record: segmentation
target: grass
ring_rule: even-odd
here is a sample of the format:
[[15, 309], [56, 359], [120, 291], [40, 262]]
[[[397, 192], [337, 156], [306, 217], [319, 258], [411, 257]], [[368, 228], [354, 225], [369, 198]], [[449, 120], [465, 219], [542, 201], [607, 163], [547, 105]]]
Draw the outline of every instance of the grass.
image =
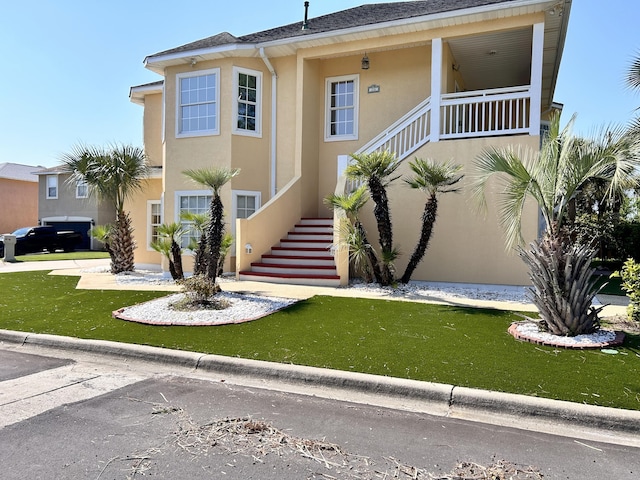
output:
[[600, 292], [602, 294], [622, 296], [626, 296], [626, 294], [623, 290], [621, 286], [622, 280], [620, 277], [615, 277], [611, 278], [604, 276], [599, 278], [598, 283], [595, 285], [599, 286], [604, 284], [604, 286]]
[[41, 253], [16, 256], [16, 262], [30, 262], [45, 261], [68, 260], [100, 259], [108, 259], [110, 255], [106, 252], [96, 251], [78, 251], [80, 252], [58, 253]]
[[511, 322], [521, 318], [512, 312], [454, 307], [405, 302], [329, 297], [315, 297], [258, 321], [235, 325], [208, 327], [151, 326], [111, 319], [111, 312], [118, 308], [165, 295], [159, 292], [95, 291], [75, 290], [76, 277], [47, 276], [45, 272], [22, 272], [0, 275], [0, 328], [142, 344], [277, 362], [307, 365], [442, 383], [613, 407], [640, 410], [640, 336], [630, 335], [617, 356], [597, 351], [576, 351], [543, 347], [516, 341], [505, 332]]

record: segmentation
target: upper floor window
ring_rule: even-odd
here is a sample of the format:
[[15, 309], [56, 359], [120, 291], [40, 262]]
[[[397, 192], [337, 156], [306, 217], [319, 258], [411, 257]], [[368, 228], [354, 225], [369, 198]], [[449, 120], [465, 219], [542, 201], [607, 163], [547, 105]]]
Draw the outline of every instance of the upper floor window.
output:
[[212, 69], [190, 73], [177, 74], [177, 107], [176, 136], [181, 137], [219, 134], [219, 69]]
[[46, 199], [58, 199], [58, 175], [46, 175]]
[[358, 138], [358, 109], [359, 75], [348, 76], [327, 78], [326, 85], [325, 140], [354, 140]]
[[234, 109], [234, 133], [257, 136], [261, 136], [261, 92], [262, 76], [261, 72], [234, 67], [234, 90], [235, 94]]
[[85, 180], [81, 180], [76, 183], [76, 198], [80, 199], [83, 198], [88, 198], [88, 185]]

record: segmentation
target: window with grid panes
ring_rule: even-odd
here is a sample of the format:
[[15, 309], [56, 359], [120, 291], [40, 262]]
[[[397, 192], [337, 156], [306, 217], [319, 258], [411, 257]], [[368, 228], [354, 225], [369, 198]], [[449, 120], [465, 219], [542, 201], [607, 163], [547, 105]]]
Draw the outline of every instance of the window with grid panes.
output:
[[196, 73], [182, 74], [177, 75], [178, 90], [177, 135], [182, 136], [215, 134], [219, 133], [218, 119], [219, 115], [219, 94], [218, 87], [219, 69], [214, 69]]
[[[207, 215], [209, 212], [212, 195], [179, 195], [179, 215], [181, 217], [183, 213], [187, 212], [195, 214], [203, 214]], [[182, 218], [179, 220], [187, 232], [182, 237], [182, 248], [188, 248], [192, 240], [198, 241], [201, 235], [195, 229], [192, 222], [187, 221]]]
[[357, 139], [358, 117], [358, 76], [350, 76], [348, 77], [339, 77], [327, 79], [327, 101], [326, 124], [326, 137], [328, 140]]

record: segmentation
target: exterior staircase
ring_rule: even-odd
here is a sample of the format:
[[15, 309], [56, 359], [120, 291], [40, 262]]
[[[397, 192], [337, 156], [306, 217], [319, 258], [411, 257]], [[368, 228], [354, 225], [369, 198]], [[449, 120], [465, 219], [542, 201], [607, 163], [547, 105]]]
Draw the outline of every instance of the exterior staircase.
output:
[[257, 281], [288, 284], [322, 286], [339, 286], [340, 282], [331, 248], [333, 243], [333, 218], [302, 218], [281, 242], [278, 246], [273, 246], [270, 254], [263, 255], [260, 262], [251, 263], [251, 270], [239, 272], [239, 280]]

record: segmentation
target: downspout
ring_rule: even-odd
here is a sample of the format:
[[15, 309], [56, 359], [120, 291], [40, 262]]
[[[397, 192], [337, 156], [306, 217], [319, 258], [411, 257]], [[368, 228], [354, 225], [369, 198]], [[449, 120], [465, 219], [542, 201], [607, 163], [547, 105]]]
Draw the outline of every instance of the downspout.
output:
[[277, 153], [277, 80], [277, 74], [267, 56], [265, 55], [264, 48], [261, 47], [259, 51], [260, 56], [271, 74], [272, 78], [271, 87], [272, 85], [271, 100], [271, 127], [270, 178], [270, 198], [273, 198], [276, 194], [276, 185], [277, 179], [276, 175], [277, 171], [277, 163], [276, 159]]

